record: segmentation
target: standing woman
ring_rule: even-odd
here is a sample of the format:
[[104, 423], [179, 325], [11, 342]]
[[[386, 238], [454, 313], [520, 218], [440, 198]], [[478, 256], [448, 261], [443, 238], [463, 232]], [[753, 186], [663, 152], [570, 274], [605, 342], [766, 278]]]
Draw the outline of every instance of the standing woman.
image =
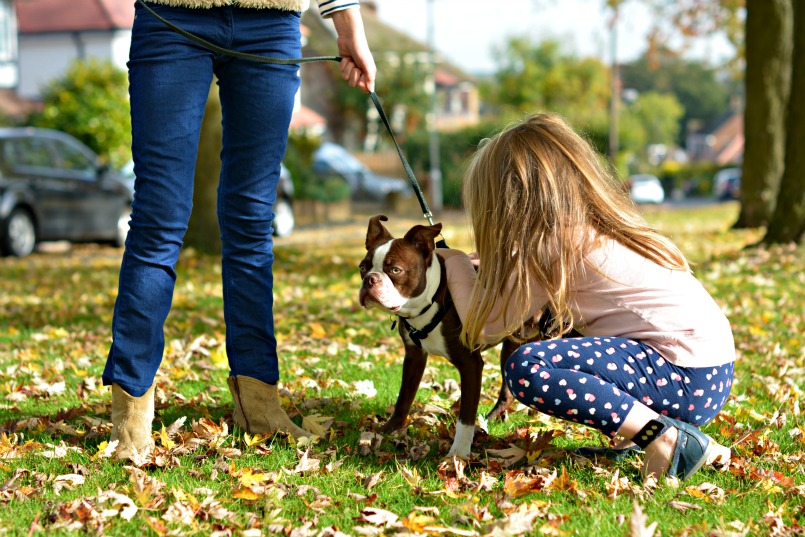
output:
[[645, 450], [644, 475], [671, 475], [685, 480], [706, 463], [730, 458], [728, 450], [697, 429], [714, 418], [727, 400], [732, 384], [735, 349], [728, 319], [691, 272], [686, 258], [672, 242], [647, 225], [620, 184], [603, 167], [593, 148], [558, 116], [541, 113], [513, 126], [483, 144], [472, 160], [464, 181], [463, 199], [470, 219], [479, 259], [477, 274], [468, 255], [445, 249], [449, 288], [464, 325], [462, 339], [471, 346], [492, 342], [517, 331], [524, 321], [547, 307], [554, 313], [554, 328], [565, 335], [572, 329], [583, 335], [523, 344], [505, 364], [504, 382], [519, 401], [541, 412], [594, 427], [610, 438], [619, 436]]
[[[222, 111], [223, 141], [218, 196], [218, 215], [222, 244], [222, 270], [226, 347], [230, 370], [228, 384], [233, 397], [235, 421], [249, 433], [288, 432], [296, 437], [308, 434], [289, 419], [276, 397], [279, 372], [273, 317], [273, 272], [272, 212], [296, 92], [299, 86], [298, 65], [271, 65], [238, 59], [207, 50], [168, 28], [137, 2], [128, 67], [129, 71], [135, 189], [130, 228], [122, 261], [112, 329], [113, 339], [103, 375], [103, 384], [112, 386], [112, 440], [118, 440], [116, 455], [121, 460], [149, 451], [153, 445], [154, 381], [164, 350], [163, 324], [170, 310], [176, 276], [175, 267], [191, 212], [195, 165], [203, 114], [213, 76], [217, 77]], [[300, 58], [301, 52], [300, 18], [309, 0], [149, 0], [149, 7], [165, 19], [207, 41], [239, 52], [278, 58]], [[322, 16], [332, 18], [337, 32], [342, 78], [365, 92], [373, 91], [376, 68], [366, 40], [357, 0], [318, 0]]]

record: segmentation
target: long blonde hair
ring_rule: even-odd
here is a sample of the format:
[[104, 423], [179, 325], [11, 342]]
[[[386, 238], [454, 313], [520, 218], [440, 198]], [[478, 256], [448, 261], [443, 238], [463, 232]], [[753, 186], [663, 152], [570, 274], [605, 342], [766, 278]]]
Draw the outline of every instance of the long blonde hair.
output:
[[[532, 283], [540, 286], [548, 295], [548, 307], [553, 315], [553, 329], [562, 334], [573, 328], [575, 321], [570, 306], [577, 278], [576, 272], [594, 234], [609, 237], [662, 266], [678, 270], [690, 270], [686, 258], [674, 244], [645, 222], [619, 181], [602, 164], [596, 151], [560, 117], [552, 114], [539, 114], [530, 117], [483, 142], [469, 163], [463, 186], [463, 202], [470, 219], [476, 249], [480, 258], [477, 279], [470, 298], [470, 307], [461, 337], [470, 347], [478, 346], [482, 330], [498, 299], [503, 300], [509, 310], [527, 312], [539, 306], [532, 303]], [[487, 334], [491, 336], [516, 335], [522, 318], [504, 318], [504, 334]]]

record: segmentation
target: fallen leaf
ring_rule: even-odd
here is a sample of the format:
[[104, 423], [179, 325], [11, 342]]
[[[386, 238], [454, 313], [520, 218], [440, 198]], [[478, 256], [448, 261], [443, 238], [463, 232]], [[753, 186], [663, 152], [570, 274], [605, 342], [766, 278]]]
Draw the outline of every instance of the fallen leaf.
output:
[[633, 500], [633, 510], [630, 522], [630, 537], [653, 537], [658, 524], [656, 521], [651, 523], [649, 526], [645, 526], [648, 519], [644, 513], [636, 500]]

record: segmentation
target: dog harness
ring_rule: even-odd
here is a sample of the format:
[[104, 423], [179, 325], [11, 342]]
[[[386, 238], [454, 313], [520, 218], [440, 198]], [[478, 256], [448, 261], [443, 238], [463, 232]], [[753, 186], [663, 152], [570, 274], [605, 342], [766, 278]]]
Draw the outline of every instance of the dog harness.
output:
[[[402, 326], [404, 326], [408, 334], [417, 346], [422, 348], [421, 340], [427, 338], [430, 333], [441, 323], [450, 307], [454, 304], [451, 297], [448, 293], [445, 300], [430, 322], [422, 329], [418, 329], [412, 326], [407, 318], [400, 316], [398, 318]], [[392, 331], [396, 326], [396, 319], [391, 326]], [[421, 316], [430, 306], [424, 310], [422, 314], [417, 315], [416, 317]]]

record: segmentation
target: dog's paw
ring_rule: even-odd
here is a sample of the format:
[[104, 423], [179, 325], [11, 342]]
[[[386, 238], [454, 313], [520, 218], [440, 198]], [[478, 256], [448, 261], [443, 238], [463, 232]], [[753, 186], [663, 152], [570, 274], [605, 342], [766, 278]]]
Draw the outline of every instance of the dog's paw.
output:
[[390, 433], [402, 429], [405, 425], [405, 419], [400, 419], [393, 417], [384, 423], [378, 430], [378, 432], [383, 433]]

